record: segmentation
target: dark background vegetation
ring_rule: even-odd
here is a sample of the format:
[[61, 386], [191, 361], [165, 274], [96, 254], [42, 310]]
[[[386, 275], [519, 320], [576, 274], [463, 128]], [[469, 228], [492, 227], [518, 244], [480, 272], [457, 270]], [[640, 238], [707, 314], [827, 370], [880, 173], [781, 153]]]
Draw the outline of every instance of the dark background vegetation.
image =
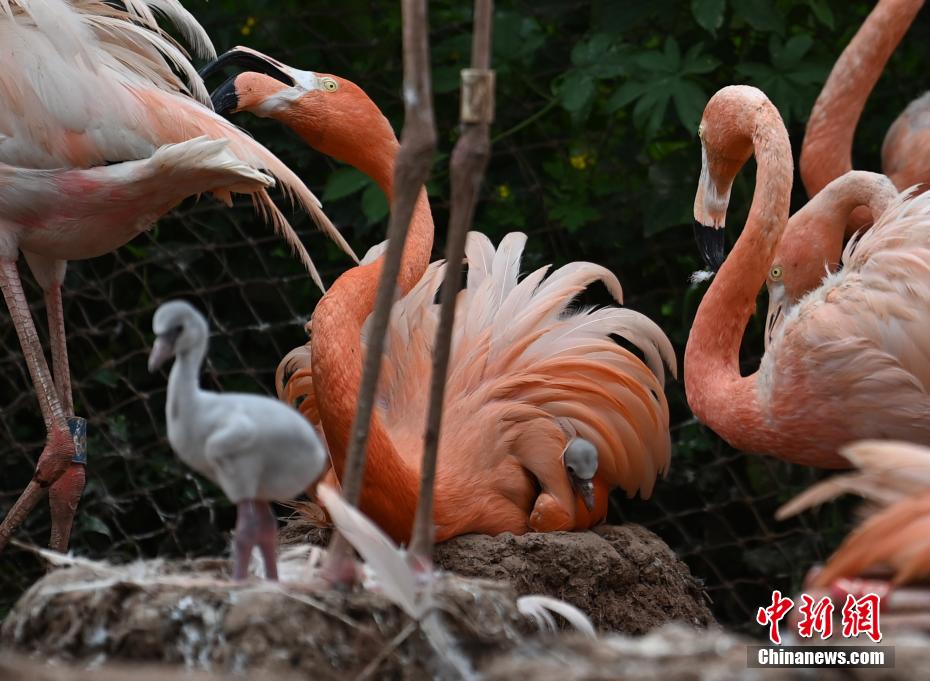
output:
[[[750, 83], [768, 92], [786, 120], [797, 156], [808, 113], [829, 69], [872, 5], [838, 0], [654, 0], [647, 2], [546, 0], [499, 0], [494, 26], [494, 66], [499, 77], [492, 157], [475, 224], [496, 242], [510, 230], [528, 233], [526, 271], [546, 262], [595, 261], [619, 274], [629, 306], [647, 314], [665, 328], [681, 358], [702, 287], [689, 286], [688, 275], [700, 266], [692, 239], [690, 210], [701, 162], [696, 129], [707, 97], [724, 84]], [[113, 255], [70, 265], [65, 302], [78, 413], [90, 418], [89, 482], [72, 543], [77, 553], [110, 560], [224, 551], [233, 515], [215, 489], [174, 460], [163, 438], [164, 376], [145, 372], [151, 314], [158, 303], [172, 296], [188, 297], [209, 313], [214, 329], [206, 385], [269, 392], [278, 358], [305, 339], [302, 326], [319, 296], [285, 248], [245, 205], [229, 211], [207, 199], [185, 204], [148, 233]], [[706, 583], [718, 619], [737, 628], [749, 628], [756, 608], [769, 601], [772, 588], [795, 589], [808, 565], [824, 557], [847, 529], [848, 506], [831, 506], [792, 522], [774, 522], [773, 510], [819, 474], [729, 448], [690, 416], [680, 382], [668, 382], [675, 446], [671, 471], [650, 502], [615, 499], [612, 519], [642, 522], [662, 536]], [[190, 0], [186, 5], [204, 24], [220, 51], [239, 43], [253, 46], [300, 68], [338, 74], [361, 84], [399, 130], [402, 123], [400, 19], [398, 2], [277, 0]], [[368, 179], [305, 148], [295, 136], [272, 122], [243, 117], [238, 121], [291, 165], [324, 200], [326, 209], [359, 253], [383, 239], [388, 205]], [[430, 0], [434, 88], [440, 144], [429, 188], [437, 229], [436, 255], [441, 254], [448, 211], [448, 156], [457, 137], [458, 72], [470, 58], [470, 2]], [[0, 313], [0, 445], [2, 452], [0, 510], [4, 511], [29, 479], [43, 440], [42, 424], [12, 326], [4, 308]], [[925, 11], [895, 53], [867, 106], [855, 140], [854, 166], [878, 171], [881, 140], [897, 113], [930, 84], [930, 21]], [[36, 560], [14, 548], [0, 558], [0, 614], [37, 575]], [[329, 282], [350, 265], [348, 259], [296, 215], [293, 220]], [[742, 225], [752, 193], [752, 164], [734, 186], [729, 225]], [[744, 339], [745, 371], [755, 369], [762, 349], [760, 308]], [[43, 507], [19, 538], [45, 544], [49, 522]], [[38, 289], [31, 286], [35, 314], [44, 316]], [[798, 183], [792, 208], [806, 200]]]

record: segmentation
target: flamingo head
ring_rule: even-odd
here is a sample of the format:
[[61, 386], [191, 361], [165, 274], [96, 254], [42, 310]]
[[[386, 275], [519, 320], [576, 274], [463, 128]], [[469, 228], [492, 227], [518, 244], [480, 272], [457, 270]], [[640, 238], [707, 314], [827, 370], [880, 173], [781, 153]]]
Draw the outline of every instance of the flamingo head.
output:
[[748, 124], [753, 119], [748, 110], [757, 98], [756, 93], [765, 101], [764, 95], [758, 90], [744, 86], [730, 86], [721, 90], [712, 97], [706, 106], [698, 131], [702, 147], [702, 168], [694, 204], [695, 236], [701, 253], [708, 267], [715, 271], [722, 265], [724, 258], [724, 226], [733, 181], [737, 173], [753, 153], [753, 131]]
[[168, 360], [176, 355], [198, 350], [205, 351], [209, 333], [208, 325], [203, 315], [187, 302], [180, 300], [173, 300], [160, 305], [153, 317], [153, 330], [156, 337], [148, 361], [149, 372], [154, 372]]
[[224, 115], [246, 110], [258, 116], [277, 119], [295, 131], [314, 149], [367, 172], [374, 170], [373, 164], [383, 164], [383, 156], [393, 159], [398, 143], [390, 123], [362, 89], [350, 81], [338, 76], [296, 69], [254, 50], [240, 46], [226, 52], [201, 70], [201, 76], [205, 78], [222, 69], [231, 66], [249, 69], [232, 76], [211, 94], [215, 112]]
[[598, 454], [594, 445], [589, 441], [579, 437], [574, 437], [567, 445], [562, 455], [564, 466], [574, 489], [579, 494], [589, 513], [594, 507], [594, 491], [593, 480], [598, 468]]

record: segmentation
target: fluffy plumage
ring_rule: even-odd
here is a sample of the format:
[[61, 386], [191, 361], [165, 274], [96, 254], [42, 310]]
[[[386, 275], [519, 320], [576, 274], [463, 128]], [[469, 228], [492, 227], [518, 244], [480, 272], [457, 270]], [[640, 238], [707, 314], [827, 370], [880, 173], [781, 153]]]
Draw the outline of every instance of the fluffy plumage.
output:
[[[667, 470], [670, 461], [669, 416], [663, 389], [664, 363], [675, 369], [675, 355], [667, 338], [655, 324], [641, 314], [624, 308], [572, 309], [572, 301], [592, 282], [601, 280], [619, 302], [623, 292], [614, 274], [592, 263], [570, 263], [545, 278], [548, 266], [518, 278], [525, 234], [508, 234], [497, 249], [481, 233], [471, 232], [467, 241], [468, 283], [459, 295], [439, 456], [437, 515], [443, 518], [442, 503], [454, 499], [459, 508], [446, 514], [448, 525], [439, 520], [439, 537], [481, 529], [488, 496], [513, 496], [508, 488], [520, 480], [494, 472], [513, 460], [538, 478], [545, 492], [554, 487], [553, 480], [560, 478], [571, 495], [560, 458], [568, 440], [577, 435], [594, 443], [600, 455], [598, 477], [610, 487], [619, 486], [630, 495], [650, 496], [657, 476]], [[445, 265], [435, 261], [411, 292], [394, 304], [377, 398], [377, 412], [405, 465], [414, 472], [419, 470], [427, 396], [418, 377], [429, 376], [439, 306], [434, 303]], [[279, 369], [279, 395], [297, 405], [310, 420], [318, 424], [308, 350], [294, 350]], [[624, 338], [641, 350], [649, 366], [612, 339], [613, 334]], [[510, 531], [526, 531], [517, 523]]]
[[930, 195], [904, 196], [897, 198], [869, 231], [847, 244], [842, 256], [842, 270], [826, 277], [822, 285], [802, 298], [788, 314], [761, 363], [759, 389], [776, 422], [791, 423], [798, 448], [820, 448], [855, 440], [880, 437], [930, 444]]
[[930, 448], [896, 441], [861, 441], [843, 448], [842, 454], [858, 468], [856, 472], [833, 477], [812, 487], [781, 508], [777, 516], [783, 518], [848, 493], [855, 493], [871, 502], [864, 520], [848, 537], [817, 575], [812, 586], [828, 586], [840, 578], [854, 578], [875, 566], [890, 566], [894, 571], [893, 584], [900, 584], [930, 576]]
[[[258, 142], [212, 112], [205, 87], [182, 49], [156, 25], [155, 13], [171, 18], [202, 56], [214, 56], [213, 48], [203, 29], [176, 0], [128, 0], [120, 7], [95, 0], [10, 0], [0, 5], [0, 98], [0, 163], [28, 168], [84, 168], [147, 158], [160, 146], [204, 136], [229, 140], [229, 151], [240, 160], [275, 177], [282, 186], [347, 253], [353, 253], [320, 209], [319, 202], [298, 177]], [[308, 253], [263, 186], [251, 192], [257, 209], [289, 243], [316, 281], [322, 286]], [[219, 187], [213, 191], [227, 201], [231, 187]]]

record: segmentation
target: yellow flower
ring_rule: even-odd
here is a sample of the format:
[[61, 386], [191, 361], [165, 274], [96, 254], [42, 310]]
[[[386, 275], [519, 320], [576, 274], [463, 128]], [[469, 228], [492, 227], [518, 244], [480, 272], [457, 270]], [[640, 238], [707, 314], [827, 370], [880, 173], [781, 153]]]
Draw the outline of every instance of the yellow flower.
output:
[[250, 35], [253, 29], [257, 23], [257, 19], [253, 16], [248, 16], [244, 24], [240, 30], [241, 35], [246, 36]]
[[505, 200], [509, 199], [511, 195], [511, 191], [510, 187], [506, 184], [502, 184], [497, 187], [497, 193], [500, 199]]
[[587, 154], [583, 153], [578, 153], [570, 156], [570, 163], [572, 167], [578, 170], [582, 170], [586, 169], [589, 163], [589, 158]]

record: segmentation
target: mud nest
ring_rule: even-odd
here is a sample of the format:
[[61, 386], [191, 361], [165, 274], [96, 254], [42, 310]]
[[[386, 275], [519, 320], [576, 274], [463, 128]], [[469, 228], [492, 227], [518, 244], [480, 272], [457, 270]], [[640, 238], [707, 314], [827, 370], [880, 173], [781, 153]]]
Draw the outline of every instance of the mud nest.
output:
[[[590, 532], [575, 532], [516, 535], [507, 533], [494, 537], [483, 535], [464, 535], [436, 546], [436, 563], [442, 569], [460, 575], [508, 583], [518, 595], [545, 594], [567, 601], [584, 611], [599, 630], [631, 634], [643, 634], [667, 622], [676, 621], [702, 627], [714, 623], [701, 582], [692, 575], [689, 569], [657, 535], [638, 525], [627, 524], [619, 526], [602, 526]], [[305, 543], [325, 545], [329, 537], [329, 530], [295, 520], [281, 530], [282, 545]]]
[[[434, 589], [438, 607], [430, 616], [430, 626], [418, 626], [382, 596], [368, 591], [315, 591], [300, 583], [228, 582], [229, 560], [149, 561], [116, 567], [84, 561], [49, 573], [25, 593], [2, 626], [2, 643], [9, 649], [65, 664], [160, 663], [223, 674], [259, 671], [337, 679], [359, 677], [407, 679], [459, 677], [460, 668], [481, 669], [540, 637], [537, 628], [516, 609], [517, 596], [540, 593], [566, 600], [586, 612], [600, 630], [640, 634], [672, 620], [692, 626], [713, 623], [700, 585], [663, 542], [642, 527], [603, 527], [596, 532], [460, 537], [437, 547], [437, 563], [445, 572]], [[282, 531], [282, 544], [322, 543], [329, 532], [294, 522]]]

